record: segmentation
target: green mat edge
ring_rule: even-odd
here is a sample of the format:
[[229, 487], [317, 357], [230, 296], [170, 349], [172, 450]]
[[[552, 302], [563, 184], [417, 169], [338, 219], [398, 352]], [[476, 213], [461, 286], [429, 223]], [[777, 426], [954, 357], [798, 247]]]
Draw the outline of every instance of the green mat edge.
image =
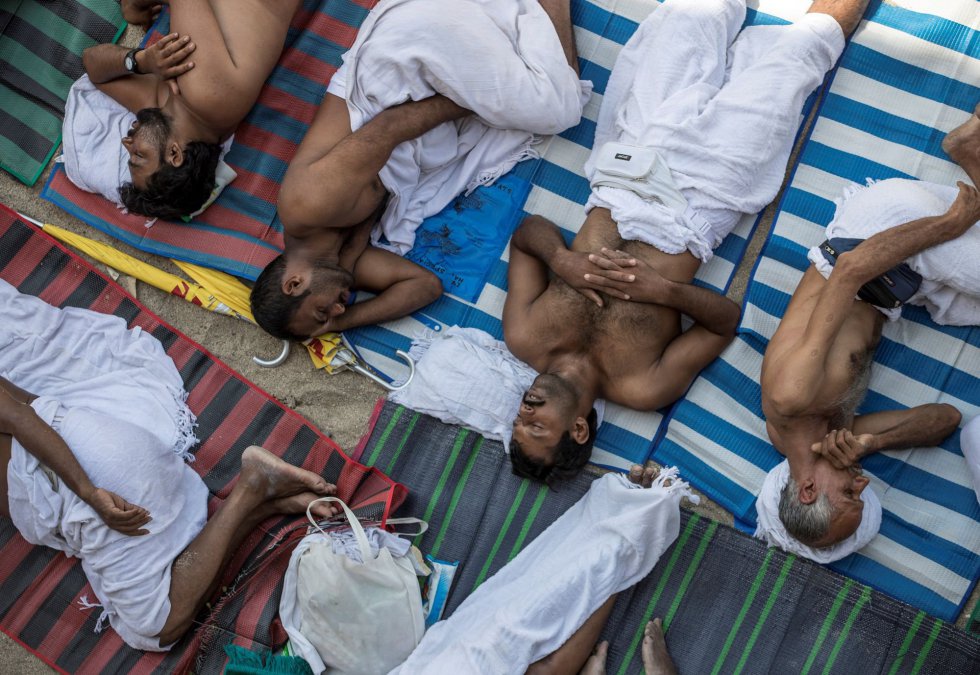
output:
[[[0, 168], [7, 172], [19, 181], [29, 187], [33, 187], [50, 163], [52, 158], [60, 148], [63, 134], [59, 133], [53, 141], [52, 148], [45, 158], [40, 164], [38, 169], [31, 178], [27, 178], [19, 172], [0, 162]], [[114, 37], [109, 44], [116, 44], [120, 40], [128, 25], [124, 20], [120, 19], [122, 23]]]

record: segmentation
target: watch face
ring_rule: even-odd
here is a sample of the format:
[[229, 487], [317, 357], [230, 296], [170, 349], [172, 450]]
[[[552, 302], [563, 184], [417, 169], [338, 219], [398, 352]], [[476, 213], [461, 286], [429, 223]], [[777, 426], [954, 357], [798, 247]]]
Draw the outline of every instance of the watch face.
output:
[[135, 60], [132, 54], [127, 54], [124, 61], [124, 65], [127, 70], [131, 72], [134, 70], [135, 63], [134, 62]]

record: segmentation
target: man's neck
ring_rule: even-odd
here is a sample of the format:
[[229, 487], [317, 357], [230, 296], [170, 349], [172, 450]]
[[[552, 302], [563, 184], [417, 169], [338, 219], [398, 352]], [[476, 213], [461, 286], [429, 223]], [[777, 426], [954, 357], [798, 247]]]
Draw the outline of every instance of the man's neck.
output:
[[826, 435], [828, 431], [828, 420], [819, 416], [795, 417], [783, 424], [777, 424], [767, 421], [767, 430], [771, 441], [776, 450], [787, 458], [791, 474], [797, 482], [810, 473], [819, 456], [810, 449], [813, 444], [821, 441]]
[[[592, 406], [601, 393], [601, 384], [600, 373], [588, 354], [573, 352], [565, 352], [551, 356], [546, 366], [540, 372], [556, 375], [569, 383], [578, 396], [578, 402], [583, 409]], [[585, 410], [586, 415], [589, 410]]]
[[210, 143], [220, 143], [224, 140], [220, 131], [212, 128], [203, 121], [192, 109], [188, 107], [185, 100], [177, 94], [168, 91], [169, 97], [161, 103], [161, 110], [172, 118], [172, 133], [185, 145], [189, 142], [198, 141]]

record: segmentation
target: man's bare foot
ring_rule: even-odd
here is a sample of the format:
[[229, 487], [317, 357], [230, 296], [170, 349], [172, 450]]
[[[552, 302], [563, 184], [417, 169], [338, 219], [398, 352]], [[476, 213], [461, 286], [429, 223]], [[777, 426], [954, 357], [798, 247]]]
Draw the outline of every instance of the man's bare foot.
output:
[[[973, 115], [964, 122], [949, 132], [942, 142], [942, 148], [951, 159], [970, 173], [969, 167], [976, 167], [980, 162], [980, 104], [976, 105]], [[971, 179], [975, 178], [971, 173]]]
[[677, 675], [677, 672], [668, 652], [663, 634], [661, 618], [657, 618], [647, 623], [644, 632], [644, 636], [641, 647], [641, 653], [644, 669], [646, 675]]
[[[306, 491], [292, 496], [271, 500], [266, 503], [269, 510], [269, 515], [305, 514], [308, 506], [315, 500], [326, 495]], [[313, 506], [312, 513], [316, 519], [325, 519], [337, 514], [341, 508], [334, 502], [320, 502]], [[327, 494], [332, 495], [336, 492], [335, 486], [329, 485]]]
[[292, 465], [277, 457], [263, 448], [254, 445], [246, 448], [242, 456], [242, 468], [239, 482], [242, 486], [263, 500], [277, 500], [307, 492], [322, 496], [333, 493], [335, 487], [316, 474]]
[[603, 641], [597, 645], [595, 650], [585, 663], [579, 675], [605, 675], [606, 671], [605, 665], [608, 651], [608, 641]]
[[652, 465], [642, 466], [644, 465], [633, 465], [630, 470], [628, 476], [629, 481], [635, 484], [640, 485], [645, 488], [650, 488], [659, 474], [659, 467]]

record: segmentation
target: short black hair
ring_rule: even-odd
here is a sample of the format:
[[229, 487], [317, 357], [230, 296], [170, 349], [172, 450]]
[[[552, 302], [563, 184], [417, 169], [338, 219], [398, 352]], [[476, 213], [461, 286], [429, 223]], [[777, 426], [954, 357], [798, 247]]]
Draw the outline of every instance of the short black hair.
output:
[[194, 213], [206, 202], [216, 185], [215, 176], [221, 153], [221, 145], [192, 140], [184, 149], [184, 162], [179, 166], [173, 166], [164, 160], [161, 153], [161, 166], [149, 178], [145, 189], [139, 189], [131, 182], [125, 183], [120, 189], [121, 200], [129, 211], [147, 216], [174, 220]]
[[298, 295], [290, 295], [282, 292], [282, 281], [286, 266], [286, 257], [281, 254], [266, 266], [254, 283], [250, 296], [250, 304], [253, 316], [257, 324], [268, 333], [280, 339], [303, 341], [309, 339], [309, 335], [300, 336], [293, 332], [289, 327], [303, 300], [312, 292], [310, 288]]
[[574, 478], [584, 467], [590, 459], [597, 428], [597, 413], [594, 407], [588, 415], [587, 422], [589, 430], [589, 438], [583, 443], [577, 443], [571, 437], [570, 432], [566, 430], [553, 450], [554, 461], [549, 464], [543, 461], [529, 457], [517, 441], [512, 439], [509, 448], [513, 474], [553, 486], [558, 482]]

